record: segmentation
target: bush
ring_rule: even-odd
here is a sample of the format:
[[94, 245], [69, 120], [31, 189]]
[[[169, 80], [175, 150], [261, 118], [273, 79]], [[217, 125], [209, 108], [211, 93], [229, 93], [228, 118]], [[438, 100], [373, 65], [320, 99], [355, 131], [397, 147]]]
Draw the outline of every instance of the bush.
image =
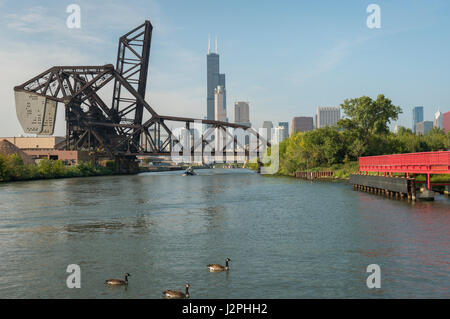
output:
[[81, 162], [76, 166], [65, 166], [61, 160], [55, 160], [41, 159], [37, 165], [25, 165], [21, 157], [16, 154], [5, 156], [0, 154], [0, 182], [37, 179], [45, 179], [71, 177], [77, 177], [101, 175], [110, 175], [114, 173], [114, 161], [108, 161], [105, 167], [95, 165], [91, 162]]

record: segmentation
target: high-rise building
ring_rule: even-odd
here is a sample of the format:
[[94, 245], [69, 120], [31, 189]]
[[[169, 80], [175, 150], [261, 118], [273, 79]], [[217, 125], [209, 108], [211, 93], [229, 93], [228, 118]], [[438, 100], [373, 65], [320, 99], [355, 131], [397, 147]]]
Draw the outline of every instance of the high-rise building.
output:
[[438, 108], [438, 110], [434, 116], [433, 126], [436, 128], [442, 129], [443, 127], [443, 119], [442, 114]]
[[263, 133], [269, 142], [271, 141], [272, 135], [273, 123], [270, 121], [264, 121], [262, 126], [264, 130], [263, 129]]
[[286, 135], [285, 132], [286, 128], [283, 126], [278, 126], [274, 128], [274, 134], [272, 142], [275, 143], [280, 143], [284, 140]]
[[413, 108], [413, 116], [412, 129], [415, 134], [416, 132], [416, 123], [425, 121], [424, 120], [424, 115], [423, 106], [417, 106]]
[[[208, 44], [207, 65], [207, 120], [214, 120], [215, 116], [214, 111], [215, 111], [214, 100], [215, 89], [220, 85], [225, 92], [226, 87], [225, 74], [219, 74], [219, 56], [218, 52], [217, 37], [216, 39], [216, 52], [214, 53], [211, 52], [211, 46], [210, 39]], [[226, 95], [224, 92], [224, 106], [226, 109]]]
[[290, 135], [291, 135], [298, 131], [302, 132], [311, 131], [313, 130], [313, 118], [311, 117], [294, 117], [292, 120]]
[[443, 127], [444, 131], [446, 134], [450, 132], [450, 111], [442, 114], [443, 122]]
[[433, 122], [431, 121], [424, 121], [416, 123], [416, 134], [419, 135], [424, 135], [431, 130], [432, 130], [433, 126]]
[[[215, 90], [215, 97], [214, 102], [215, 108], [215, 113], [214, 111], [215, 116], [214, 121], [221, 121], [225, 122], [227, 119], [226, 113], [226, 109], [224, 103], [224, 99], [225, 91], [221, 86], [217, 86]], [[215, 149], [217, 153], [216, 158], [221, 162], [221, 156], [220, 154], [226, 145], [226, 134], [224, 130], [216, 127], [215, 132]]]
[[287, 122], [280, 122], [277, 124], [281, 127], [284, 127], [283, 135], [284, 134], [282, 137], [282, 140], [284, 140], [289, 137], [289, 123]]
[[226, 107], [224, 102], [225, 98], [225, 91], [223, 87], [221, 86], [217, 86], [215, 90], [215, 94], [214, 105], [215, 106], [214, 111], [215, 116], [214, 119], [216, 121], [221, 121], [225, 122], [227, 119], [226, 111]]
[[340, 119], [340, 108], [338, 107], [318, 107], [317, 110], [316, 124], [316, 128], [322, 128], [328, 126], [333, 126], [337, 124], [337, 123]]
[[249, 102], [239, 101], [235, 103], [235, 123], [247, 125], [247, 124], [250, 125], [249, 110]]

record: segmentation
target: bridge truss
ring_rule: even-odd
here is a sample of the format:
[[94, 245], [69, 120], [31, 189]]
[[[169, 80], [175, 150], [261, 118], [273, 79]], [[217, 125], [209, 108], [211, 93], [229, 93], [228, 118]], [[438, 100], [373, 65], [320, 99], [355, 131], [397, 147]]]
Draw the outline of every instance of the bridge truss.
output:
[[[231, 147], [234, 154], [245, 152], [246, 158], [250, 154], [255, 154], [259, 157], [261, 152], [270, 144], [257, 132], [248, 126], [225, 122], [160, 115], [145, 99], [152, 32], [153, 28], [149, 20], [119, 38], [116, 67], [111, 64], [100, 66], [55, 66], [14, 88], [16, 95], [16, 108], [19, 108], [17, 94], [28, 94], [28, 98], [39, 97], [65, 105], [66, 139], [63, 148], [69, 150], [86, 150], [114, 158], [121, 157], [134, 158], [139, 155], [170, 156], [176, 148], [180, 155], [188, 153], [193, 156], [199, 149], [202, 155], [206, 146], [212, 148], [211, 155]], [[206, 132], [198, 135], [196, 139], [193, 137], [190, 143], [181, 143], [179, 136], [175, 136], [169, 126], [181, 126], [190, 132], [196, 122], [207, 127]], [[229, 133], [229, 128], [242, 130], [256, 139], [256, 143], [246, 145], [240, 142], [237, 137]], [[222, 131], [228, 142], [216, 150], [211, 144], [213, 132]], [[102, 93], [110, 82], [113, 87], [111, 104], [106, 103]]]

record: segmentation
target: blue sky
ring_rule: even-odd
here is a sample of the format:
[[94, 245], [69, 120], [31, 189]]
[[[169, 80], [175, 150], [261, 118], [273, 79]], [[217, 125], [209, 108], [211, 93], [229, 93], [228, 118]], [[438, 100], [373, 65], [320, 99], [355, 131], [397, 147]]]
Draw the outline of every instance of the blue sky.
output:
[[[3, 74], [0, 80], [0, 94], [2, 98], [0, 124], [0, 136], [17, 135], [23, 133], [16, 119], [12, 88], [53, 65], [96, 64], [115, 63], [118, 37], [147, 19], [151, 19], [154, 29], [146, 100], [161, 114], [187, 116], [203, 118], [206, 112], [206, 59], [208, 35], [219, 37], [219, 53], [221, 57], [221, 71], [227, 75], [228, 118], [234, 119], [234, 101], [248, 99], [250, 103], [250, 116], [254, 127], [260, 127], [264, 120], [289, 121], [295, 116], [314, 116], [317, 106], [338, 106], [344, 99], [367, 95], [374, 98], [382, 92], [404, 111], [397, 124], [411, 127], [411, 108], [422, 104], [425, 109], [425, 120], [431, 120], [438, 106], [442, 112], [450, 111], [450, 2], [445, 0], [423, 1], [361, 1], [357, 0], [337, 1], [215, 1], [211, 0], [89, 1], [14, 1], [0, 0], [0, 68]], [[66, 24], [66, 8], [71, 2], [81, 6], [81, 29], [67, 29]], [[370, 29], [366, 27], [367, 5], [375, 3], [381, 7], [381, 29]], [[60, 104], [56, 134], [64, 134], [63, 112]]]

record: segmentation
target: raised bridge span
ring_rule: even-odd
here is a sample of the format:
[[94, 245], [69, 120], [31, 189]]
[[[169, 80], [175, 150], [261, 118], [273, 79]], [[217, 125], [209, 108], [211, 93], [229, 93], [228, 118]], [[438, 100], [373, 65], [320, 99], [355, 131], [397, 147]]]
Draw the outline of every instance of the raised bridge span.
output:
[[[247, 159], [252, 153], [259, 157], [270, 144], [264, 137], [250, 127], [241, 124], [174, 116], [161, 115], [146, 100], [146, 90], [153, 25], [147, 19], [145, 22], [119, 38], [117, 58], [115, 67], [111, 64], [91, 66], [55, 66], [15, 87], [16, 112], [20, 123], [26, 133], [41, 135], [52, 135], [54, 131], [58, 102], [64, 105], [66, 128], [66, 139], [61, 148], [68, 150], [83, 150], [101, 157], [114, 158], [120, 162], [133, 163], [137, 156], [169, 156], [175, 153], [181, 155], [188, 153], [191, 157], [198, 155], [203, 159], [205, 152], [210, 156], [222, 154], [231, 149], [235, 157], [242, 153]], [[195, 123], [205, 126], [205, 132], [184, 138], [174, 133], [171, 127], [182, 127], [188, 132], [195, 131]], [[243, 131], [256, 141], [248, 145], [232, 133], [234, 129]]]

